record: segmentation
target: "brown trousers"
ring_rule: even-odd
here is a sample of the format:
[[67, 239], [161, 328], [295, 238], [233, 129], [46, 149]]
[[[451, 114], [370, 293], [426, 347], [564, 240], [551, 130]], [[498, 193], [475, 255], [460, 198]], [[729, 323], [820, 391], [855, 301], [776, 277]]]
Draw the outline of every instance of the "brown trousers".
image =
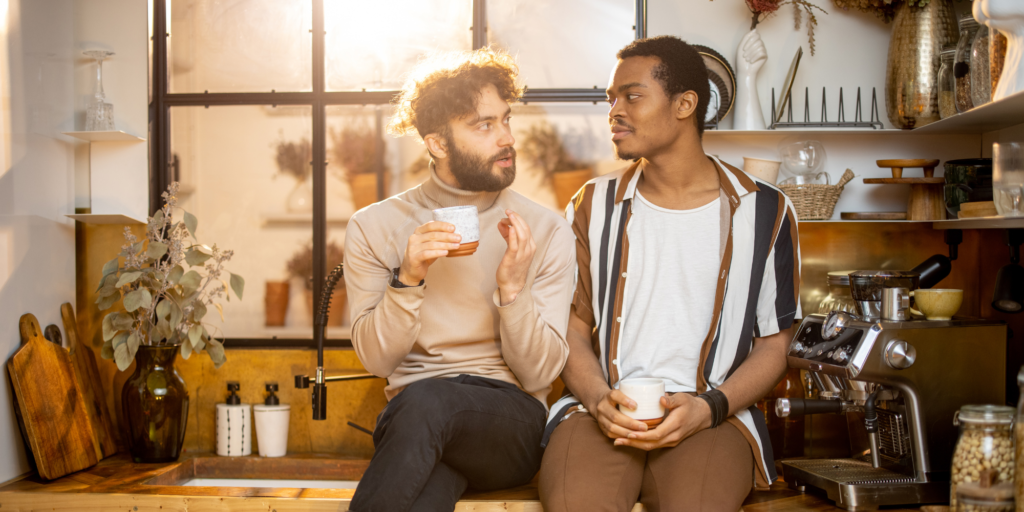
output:
[[655, 450], [648, 452], [628, 447], [615, 447], [590, 414], [581, 412], [571, 415], [554, 430], [543, 458], [539, 479], [540, 499], [546, 512], [629, 512], [637, 501], [642, 502], [647, 512], [737, 512], [753, 487], [754, 458], [749, 444], [735, 426], [725, 423], [716, 428], [702, 431], [688, 438], [675, 447]]

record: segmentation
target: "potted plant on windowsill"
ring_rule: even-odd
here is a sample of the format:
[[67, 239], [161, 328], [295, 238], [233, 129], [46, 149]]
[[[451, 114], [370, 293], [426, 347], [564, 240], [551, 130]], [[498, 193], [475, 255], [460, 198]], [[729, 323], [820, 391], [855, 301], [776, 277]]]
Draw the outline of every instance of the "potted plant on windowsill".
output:
[[121, 302], [123, 310], [109, 313], [102, 320], [102, 357], [114, 360], [119, 370], [124, 371], [136, 360], [135, 370], [122, 389], [122, 406], [129, 449], [135, 462], [170, 462], [178, 458], [184, 436], [189, 400], [185, 384], [174, 368], [175, 355], [180, 354], [186, 360], [195, 352], [206, 351], [218, 368], [226, 361], [223, 343], [215, 338], [203, 321], [212, 306], [223, 316], [219, 299], [229, 300], [228, 287], [241, 300], [245, 279], [224, 269], [225, 265], [233, 256], [233, 251], [202, 245], [196, 240], [197, 218], [183, 210], [179, 221], [177, 202], [178, 183], [174, 182], [162, 196], [166, 204], [148, 220], [145, 239], [140, 240], [125, 227], [125, 244], [118, 255], [104, 265], [96, 303], [102, 312]]
[[[333, 144], [331, 149], [333, 169], [349, 184], [354, 208], [357, 211], [377, 201], [377, 188], [376, 159], [377, 145], [382, 143], [371, 128], [364, 126], [347, 126], [339, 130], [331, 129], [330, 133]], [[385, 189], [387, 189], [387, 172], [385, 168]]]
[[562, 137], [549, 122], [543, 121], [531, 126], [522, 138], [519, 153], [533, 166], [545, 173], [545, 177], [553, 186], [558, 207], [563, 209], [569, 202], [575, 193], [593, 177], [593, 167], [576, 159], [567, 151]]
[[311, 182], [312, 168], [312, 154], [310, 140], [303, 138], [297, 142], [280, 141], [276, 148], [276, 162], [279, 170], [278, 174], [287, 175], [295, 179], [296, 185], [287, 197], [286, 204], [287, 211], [294, 213], [307, 213], [312, 212], [313, 205], [312, 200], [312, 186]]
[[[313, 247], [311, 241], [298, 250], [287, 263], [287, 270], [290, 277], [301, 280], [305, 287], [305, 299], [311, 318], [314, 313], [312, 284], [313, 272]], [[346, 307], [347, 297], [344, 279], [341, 279], [334, 289], [327, 321], [329, 326], [341, 326], [343, 322], [343, 315]], [[325, 256], [325, 270], [329, 272], [342, 262], [344, 254], [342, 248], [333, 242], [328, 242]]]

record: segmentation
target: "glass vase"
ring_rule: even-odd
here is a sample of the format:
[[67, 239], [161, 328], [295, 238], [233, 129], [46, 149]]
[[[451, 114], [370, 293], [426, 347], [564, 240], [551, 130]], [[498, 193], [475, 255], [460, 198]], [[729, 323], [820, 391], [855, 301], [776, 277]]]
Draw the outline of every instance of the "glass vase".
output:
[[172, 462], [179, 458], [186, 430], [189, 395], [183, 380], [174, 368], [175, 358], [179, 351], [180, 345], [151, 346], [141, 344], [135, 358], [136, 366], [135, 371], [122, 388], [122, 406], [123, 418], [126, 424], [127, 441], [133, 460], [138, 463]]

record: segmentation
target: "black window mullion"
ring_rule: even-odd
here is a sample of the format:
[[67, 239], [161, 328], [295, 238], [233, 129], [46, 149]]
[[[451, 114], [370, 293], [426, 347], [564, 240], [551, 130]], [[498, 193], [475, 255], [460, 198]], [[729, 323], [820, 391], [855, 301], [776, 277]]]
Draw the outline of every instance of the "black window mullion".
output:
[[149, 123], [150, 167], [149, 209], [151, 215], [163, 205], [161, 195], [169, 184], [169, 152], [170, 144], [169, 111], [164, 101], [167, 93], [168, 78], [167, 65], [167, 39], [166, 0], [154, 0], [153, 37], [152, 35], [153, 74], [151, 78], [152, 98]]
[[313, 93], [312, 112], [313, 198], [313, 263], [312, 276], [314, 313], [319, 310], [323, 291], [323, 285], [326, 272], [326, 173], [326, 119], [325, 104], [322, 98], [325, 90], [325, 59], [324, 44], [325, 36], [323, 0], [312, 0], [312, 28], [313, 32], [312, 45], [312, 82]]

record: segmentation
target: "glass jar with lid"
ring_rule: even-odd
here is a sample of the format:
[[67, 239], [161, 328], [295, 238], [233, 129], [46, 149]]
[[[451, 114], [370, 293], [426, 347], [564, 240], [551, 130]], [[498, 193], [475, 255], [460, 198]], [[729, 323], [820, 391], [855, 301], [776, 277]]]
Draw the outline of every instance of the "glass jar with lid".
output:
[[978, 64], [970, 67], [971, 96], [974, 106], [980, 106], [990, 102], [992, 90], [990, 72], [989, 43], [990, 29], [983, 27], [978, 30], [971, 45], [971, 61]]
[[1013, 483], [1015, 473], [1013, 435], [1013, 423], [1016, 410], [1011, 407], [996, 405], [966, 405], [961, 408], [955, 421], [959, 426], [959, 434], [952, 461], [950, 487], [951, 499], [950, 508], [957, 511], [957, 489], [960, 484], [977, 483], [987, 476], [992, 484]]
[[827, 274], [827, 282], [829, 293], [820, 303], [818, 309], [818, 313], [825, 315], [832, 311], [836, 311], [856, 313], [856, 306], [851, 293], [849, 275], [852, 271], [832, 271]]
[[956, 48], [950, 45], [943, 48], [940, 54], [940, 61], [941, 63], [938, 74], [938, 93], [939, 115], [942, 120], [957, 114], [956, 101], [955, 97], [956, 91], [956, 84], [954, 74], [954, 60]]
[[1012, 484], [1005, 483], [987, 486], [982, 483], [966, 483], [957, 487], [957, 505], [953, 512], [1015, 512], [1014, 488]]
[[974, 38], [979, 29], [979, 24], [968, 11], [959, 21], [960, 35], [956, 49], [953, 72], [955, 80], [956, 104], [957, 111], [962, 113], [974, 107], [971, 92], [970, 70], [971, 64], [971, 49]]
[[[1024, 509], [1024, 393], [1022, 393], [1018, 402], [1017, 415], [1017, 420], [1014, 429], [1015, 445], [1015, 477], [1014, 481], [1016, 502], [1021, 504]], [[1017, 383], [1021, 390], [1024, 390], [1024, 367], [1018, 372]]]

